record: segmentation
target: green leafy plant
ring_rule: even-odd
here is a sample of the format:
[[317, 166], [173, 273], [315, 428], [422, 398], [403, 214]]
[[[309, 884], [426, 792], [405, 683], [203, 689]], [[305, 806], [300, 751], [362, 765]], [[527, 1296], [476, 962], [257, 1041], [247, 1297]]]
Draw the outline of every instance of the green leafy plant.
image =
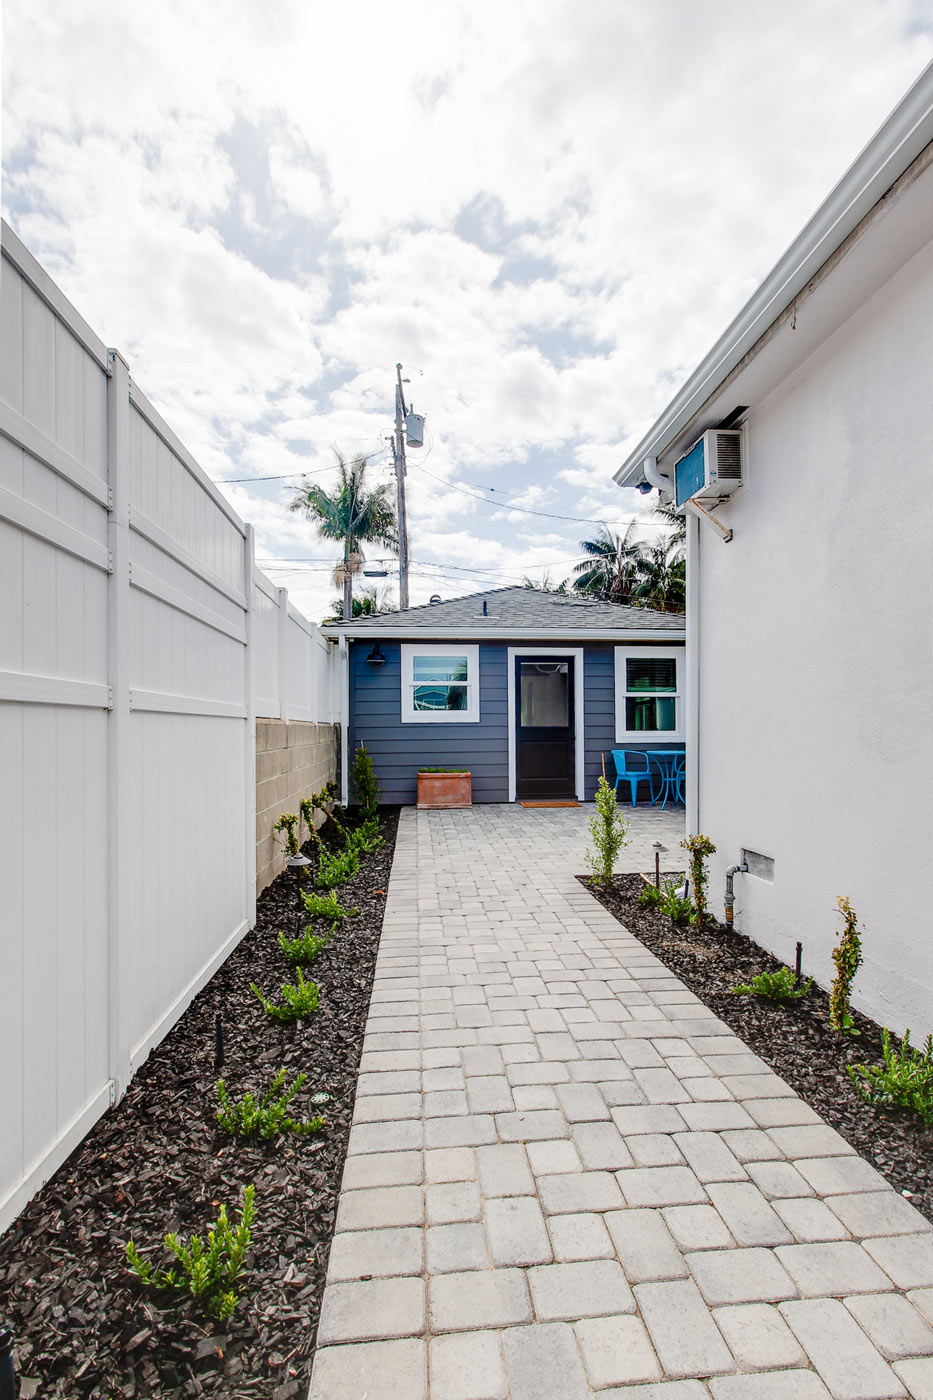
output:
[[619, 852], [627, 842], [630, 823], [618, 808], [615, 790], [602, 775], [598, 783], [595, 798], [597, 813], [590, 821], [589, 825], [593, 846], [587, 849], [586, 859], [596, 882], [605, 885], [611, 884], [613, 876], [613, 867]]
[[285, 813], [280, 816], [273, 826], [273, 831], [279, 833], [280, 841], [284, 848], [287, 856], [297, 856], [300, 852], [300, 848], [298, 836], [299, 816], [293, 813]]
[[702, 923], [707, 917], [706, 896], [707, 884], [706, 857], [717, 852], [716, 847], [708, 836], [701, 834], [695, 834], [686, 837], [680, 844], [689, 854], [689, 874], [692, 893], [693, 922]]
[[361, 854], [369, 854], [384, 843], [384, 839], [380, 833], [380, 823], [377, 815], [373, 813], [356, 827], [346, 832], [346, 841], [347, 849], [354, 850]]
[[286, 983], [280, 989], [282, 1003], [276, 1003], [265, 997], [260, 988], [254, 983], [250, 984], [252, 990], [269, 1016], [274, 1019], [284, 1022], [300, 1019], [311, 1014], [317, 1009], [320, 993], [320, 984], [313, 982], [305, 982], [301, 968], [297, 968], [297, 985]]
[[360, 863], [358, 850], [346, 849], [341, 852], [331, 852], [321, 845], [319, 849], [319, 866], [315, 876], [315, 882], [320, 889], [333, 889], [345, 883], [358, 872]]
[[360, 805], [361, 815], [364, 819], [377, 811], [382, 793], [375, 772], [371, 757], [362, 741], [354, 755], [351, 773], [353, 785]]
[[460, 776], [467, 776], [469, 771], [458, 767], [432, 766], [420, 766], [417, 771], [419, 773], [441, 773]]
[[250, 1241], [254, 1210], [255, 1186], [249, 1185], [244, 1190], [239, 1222], [235, 1227], [229, 1223], [225, 1204], [220, 1206], [216, 1222], [208, 1230], [206, 1243], [200, 1236], [193, 1236], [186, 1242], [175, 1232], [164, 1235], [164, 1247], [175, 1257], [176, 1263], [167, 1269], [159, 1269], [142, 1257], [134, 1241], [129, 1240], [125, 1246], [127, 1262], [144, 1286], [189, 1294], [197, 1300], [206, 1315], [224, 1321], [232, 1315], [238, 1300], [238, 1280]]
[[861, 937], [856, 915], [847, 897], [842, 896], [836, 901], [843, 918], [843, 930], [832, 956], [837, 970], [830, 993], [829, 1022], [832, 1030], [853, 1036], [860, 1035], [851, 1015], [850, 1000], [852, 982], [862, 962]]
[[662, 903], [665, 897], [665, 887], [656, 886], [652, 884], [645, 884], [639, 892], [638, 897], [638, 903], [643, 906], [647, 907], [658, 908]]
[[220, 1128], [233, 1136], [247, 1138], [256, 1137], [266, 1142], [281, 1133], [309, 1134], [319, 1132], [325, 1125], [325, 1119], [320, 1115], [304, 1121], [295, 1120], [289, 1112], [289, 1106], [308, 1077], [301, 1071], [289, 1088], [285, 1086], [286, 1069], [282, 1068], [265, 1091], [258, 1099], [248, 1090], [239, 1102], [230, 1102], [224, 1079], [217, 1080], [216, 1088], [220, 1106], [215, 1116]]
[[310, 965], [328, 944], [337, 926], [335, 922], [330, 931], [325, 935], [315, 935], [310, 925], [296, 938], [290, 940], [281, 930], [278, 934], [278, 943], [281, 951], [288, 960], [301, 965]]
[[310, 919], [322, 919], [334, 924], [357, 913], [357, 909], [342, 906], [333, 890], [326, 894], [320, 894], [315, 891], [302, 890], [300, 895]]
[[668, 917], [676, 924], [684, 924], [690, 922], [693, 917], [693, 906], [689, 898], [682, 898], [677, 892], [682, 886], [672, 880], [665, 885], [662, 898], [658, 907], [660, 912]]
[[299, 812], [300, 820], [308, 830], [309, 837], [316, 835], [316, 827], [314, 818], [315, 808], [315, 794], [310, 797], [300, 799], [299, 804]]
[[868, 1066], [864, 1064], [847, 1066], [848, 1075], [863, 1101], [885, 1107], [903, 1107], [915, 1113], [926, 1123], [933, 1126], [933, 1037], [928, 1036], [923, 1051], [910, 1045], [910, 1030], [906, 1031], [900, 1050], [893, 1048], [890, 1031], [886, 1027], [882, 1034], [883, 1065]]
[[798, 986], [794, 973], [786, 965], [775, 971], [765, 970], [758, 974], [748, 983], [738, 984], [732, 988], [733, 994], [758, 996], [778, 1004], [788, 1005], [800, 1000], [807, 995], [812, 986], [812, 978]]

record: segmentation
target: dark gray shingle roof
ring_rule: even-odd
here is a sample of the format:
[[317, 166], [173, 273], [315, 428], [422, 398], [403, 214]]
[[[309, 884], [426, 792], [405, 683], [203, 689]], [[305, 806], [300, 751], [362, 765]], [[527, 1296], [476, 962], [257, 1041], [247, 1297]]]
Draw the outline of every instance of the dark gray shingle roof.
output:
[[[579, 596], [513, 586], [354, 620], [346, 630], [353, 634], [373, 633], [388, 637], [401, 631], [423, 631], [426, 635], [437, 630], [457, 629], [464, 635], [500, 634], [510, 629], [535, 629], [542, 635], [602, 631], [616, 636], [619, 632], [642, 633], [670, 632], [673, 638], [684, 635], [685, 617], [644, 608], [594, 601]], [[325, 633], [337, 635], [346, 628], [344, 623], [332, 623], [325, 626]], [[482, 614], [484, 600], [488, 613]]]

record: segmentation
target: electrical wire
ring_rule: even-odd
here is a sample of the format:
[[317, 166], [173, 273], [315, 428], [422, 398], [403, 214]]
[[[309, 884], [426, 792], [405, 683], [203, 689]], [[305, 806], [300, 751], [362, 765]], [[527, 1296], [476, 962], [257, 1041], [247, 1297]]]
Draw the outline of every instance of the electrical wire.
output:
[[[336, 464], [323, 468], [301, 471], [291, 473], [231, 479], [217, 479], [216, 484], [237, 484], [262, 481], [290, 479], [300, 476], [312, 476], [326, 474], [335, 470]], [[369, 454], [359, 454], [368, 462], [382, 455], [386, 449], [382, 448], [377, 451]], [[359, 439], [365, 441], [372, 439]]]
[[450, 489], [501, 510], [507, 509], [539, 517], [594, 525], [619, 526], [629, 523], [630, 516], [627, 520], [610, 522], [605, 520], [572, 516], [540, 511], [509, 503], [490, 500], [486, 497], [447, 481], [413, 462], [410, 465]]

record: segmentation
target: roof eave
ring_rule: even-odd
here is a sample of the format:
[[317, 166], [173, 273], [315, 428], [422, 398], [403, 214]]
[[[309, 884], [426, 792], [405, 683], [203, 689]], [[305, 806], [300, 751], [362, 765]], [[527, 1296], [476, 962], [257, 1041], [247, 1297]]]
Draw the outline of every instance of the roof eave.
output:
[[909, 166], [933, 139], [933, 66], [931, 62], [843, 176], [833, 190], [652, 427], [613, 477], [620, 487], [635, 487], [642, 479], [645, 457], [660, 457], [722, 385], [726, 378], [762, 337]]
[[603, 628], [578, 628], [557, 630], [545, 627], [508, 627], [488, 629], [470, 629], [462, 625], [454, 627], [393, 627], [388, 624], [377, 628], [321, 628], [323, 635], [332, 640], [343, 636], [355, 641], [371, 638], [429, 642], [433, 640], [484, 641], [536, 641], [567, 644], [577, 641], [667, 641], [682, 640], [685, 636], [685, 626], [665, 629]]

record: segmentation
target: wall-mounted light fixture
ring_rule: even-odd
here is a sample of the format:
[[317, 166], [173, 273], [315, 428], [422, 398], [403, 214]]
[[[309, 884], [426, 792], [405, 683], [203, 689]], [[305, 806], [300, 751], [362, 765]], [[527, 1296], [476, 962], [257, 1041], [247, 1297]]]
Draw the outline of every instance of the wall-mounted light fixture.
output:
[[377, 667], [382, 666], [386, 664], [386, 658], [382, 653], [377, 642], [370, 653], [366, 658], [367, 663], [372, 666]]

